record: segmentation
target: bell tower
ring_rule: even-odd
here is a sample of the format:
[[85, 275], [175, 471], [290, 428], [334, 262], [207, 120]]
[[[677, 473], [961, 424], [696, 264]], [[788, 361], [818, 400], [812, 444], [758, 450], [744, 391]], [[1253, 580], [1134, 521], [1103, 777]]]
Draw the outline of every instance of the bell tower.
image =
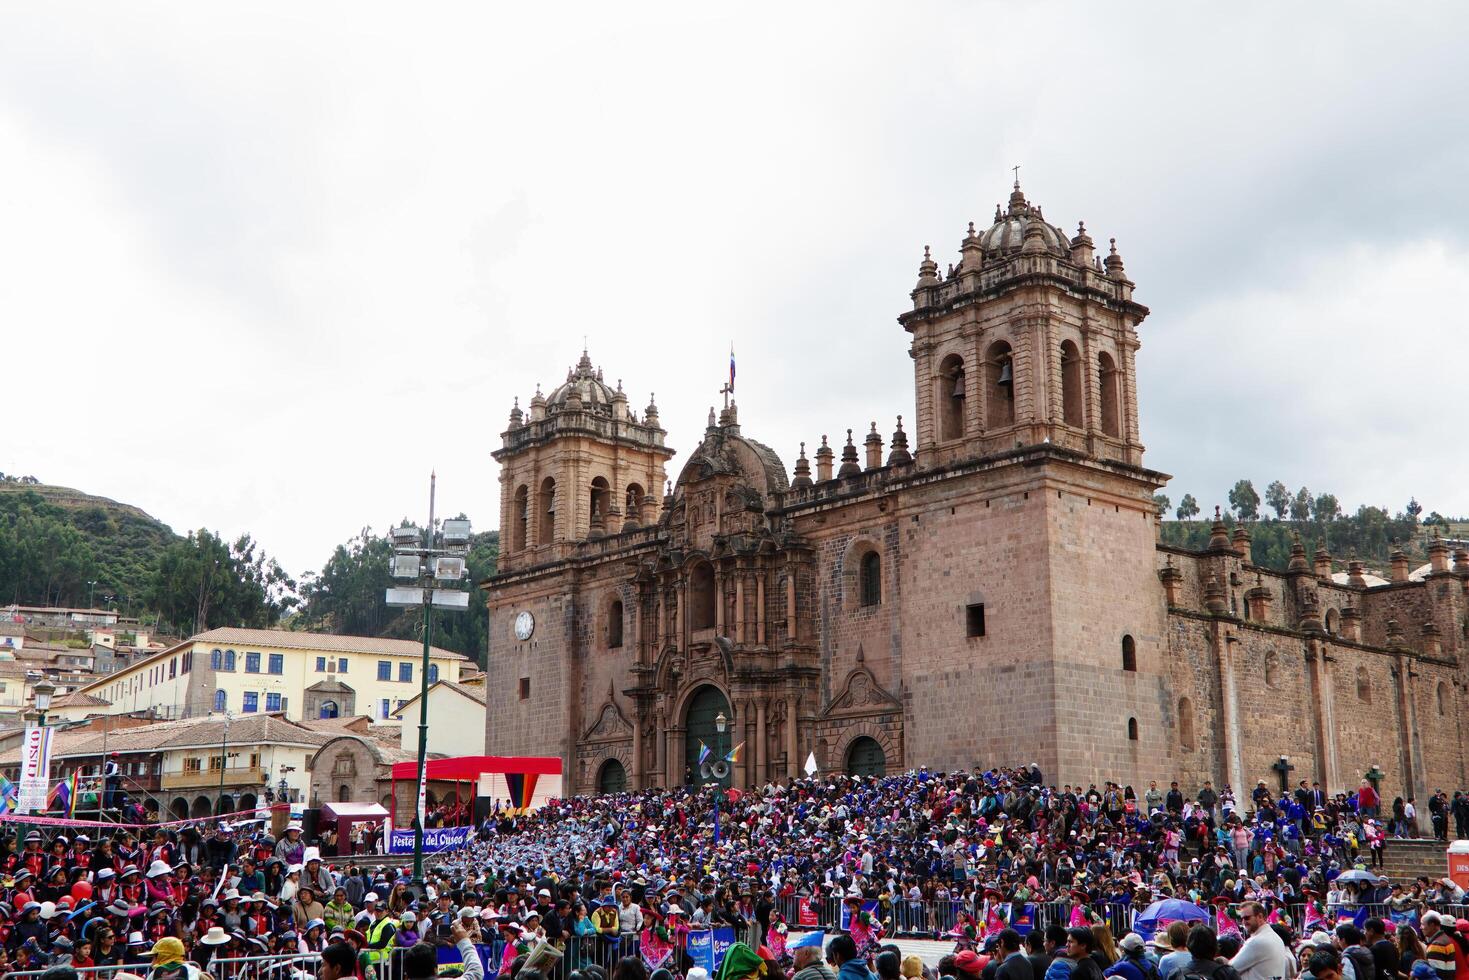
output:
[[972, 222], [960, 245], [960, 260], [943, 274], [926, 247], [912, 295], [913, 309], [898, 318], [912, 338], [917, 410], [917, 459], [920, 466], [934, 466], [1047, 442], [1094, 458], [1141, 466], [1143, 447], [1139, 439], [1135, 377], [1136, 329], [1149, 310], [1134, 301], [1114, 239], [1105, 260], [1098, 257], [1082, 223], [1073, 238], [1045, 220], [1041, 208], [1028, 201], [1016, 181], [1006, 208], [997, 205], [992, 226], [980, 233]]
[[527, 417], [516, 400], [500, 445], [491, 455], [501, 466], [500, 571], [519, 569], [569, 556], [576, 543], [647, 525], [655, 520], [665, 478], [664, 463], [674, 452], [664, 444], [665, 434], [652, 398], [640, 418], [630, 407], [620, 382], [610, 388], [584, 349], [576, 366], [568, 370], [566, 380], [547, 397], [537, 388]]

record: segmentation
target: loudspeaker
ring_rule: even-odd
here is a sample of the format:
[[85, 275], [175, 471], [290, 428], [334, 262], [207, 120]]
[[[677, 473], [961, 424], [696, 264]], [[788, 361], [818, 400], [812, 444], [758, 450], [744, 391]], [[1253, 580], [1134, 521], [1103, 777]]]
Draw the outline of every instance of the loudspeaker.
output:
[[318, 825], [320, 818], [320, 808], [308, 808], [303, 811], [302, 820], [302, 836], [304, 840], [313, 841], [318, 838]]

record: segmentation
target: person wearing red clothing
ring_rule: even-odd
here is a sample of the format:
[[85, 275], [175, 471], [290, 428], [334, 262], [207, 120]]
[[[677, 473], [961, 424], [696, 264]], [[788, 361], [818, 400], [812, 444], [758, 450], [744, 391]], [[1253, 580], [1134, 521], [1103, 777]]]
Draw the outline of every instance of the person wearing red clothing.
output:
[[1380, 805], [1380, 797], [1370, 781], [1363, 780], [1357, 795], [1359, 816], [1376, 818]]

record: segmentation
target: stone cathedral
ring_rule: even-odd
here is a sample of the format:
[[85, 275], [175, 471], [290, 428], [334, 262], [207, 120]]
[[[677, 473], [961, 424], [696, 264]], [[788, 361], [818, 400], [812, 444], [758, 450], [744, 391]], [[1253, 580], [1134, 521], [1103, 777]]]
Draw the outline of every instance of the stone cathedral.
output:
[[727, 782], [746, 786], [798, 776], [812, 753], [821, 769], [860, 772], [1038, 762], [1051, 782], [1211, 780], [1241, 793], [1286, 771], [1335, 791], [1357, 786], [1370, 769], [1386, 794], [1416, 795], [1466, 784], [1463, 729], [1469, 555], [1435, 542], [1424, 570], [1395, 557], [1391, 582], [1369, 585], [1360, 564], [1298, 549], [1284, 574], [1253, 566], [1248, 531], [1217, 524], [1204, 552], [1160, 546], [1152, 495], [1169, 477], [1146, 466], [1139, 434], [1135, 364], [1147, 308], [1138, 302], [1115, 244], [1099, 251], [1083, 225], [1069, 236], [1016, 186], [987, 229], [969, 228], [946, 271], [925, 249], [910, 307], [896, 319], [910, 337], [915, 406], [911, 417], [800, 449], [789, 471], [777, 452], [743, 432], [735, 403], [715, 414], [670, 483], [665, 469], [672, 457], [655, 403], [637, 412], [584, 353], [563, 384], [513, 409], [499, 449], [501, 551], [497, 575], [483, 584], [491, 617], [486, 752], [561, 756], [567, 794], [697, 782], [701, 745], [722, 757], [741, 745]]

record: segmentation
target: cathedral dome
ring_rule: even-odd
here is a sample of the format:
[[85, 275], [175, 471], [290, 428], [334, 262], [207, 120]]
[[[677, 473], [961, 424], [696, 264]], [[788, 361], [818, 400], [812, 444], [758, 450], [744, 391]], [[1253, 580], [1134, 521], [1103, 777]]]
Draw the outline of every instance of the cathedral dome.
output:
[[607, 416], [613, 415], [612, 404], [616, 393], [603, 382], [600, 369], [594, 369], [588, 353], [584, 351], [576, 367], [569, 371], [566, 381], [546, 397], [546, 410], [548, 414], [566, 410], [588, 411]]
[[1046, 222], [1039, 207], [1033, 206], [1026, 200], [1017, 182], [1011, 194], [1008, 209], [1002, 212], [998, 205], [993, 225], [980, 235], [980, 243], [987, 256], [1019, 252], [1024, 244], [1026, 235], [1033, 228], [1038, 232], [1041, 243], [1046, 250], [1062, 256], [1069, 255], [1070, 239], [1061, 229]]
[[718, 474], [731, 474], [738, 477], [740, 484], [763, 495], [787, 490], [789, 486], [785, 467], [778, 454], [770, 447], [742, 435], [738, 422], [737, 409], [732, 406], [724, 411], [719, 423], [715, 423], [713, 413], [703, 442], [690, 456], [675, 482], [676, 492], [681, 491], [684, 486]]

